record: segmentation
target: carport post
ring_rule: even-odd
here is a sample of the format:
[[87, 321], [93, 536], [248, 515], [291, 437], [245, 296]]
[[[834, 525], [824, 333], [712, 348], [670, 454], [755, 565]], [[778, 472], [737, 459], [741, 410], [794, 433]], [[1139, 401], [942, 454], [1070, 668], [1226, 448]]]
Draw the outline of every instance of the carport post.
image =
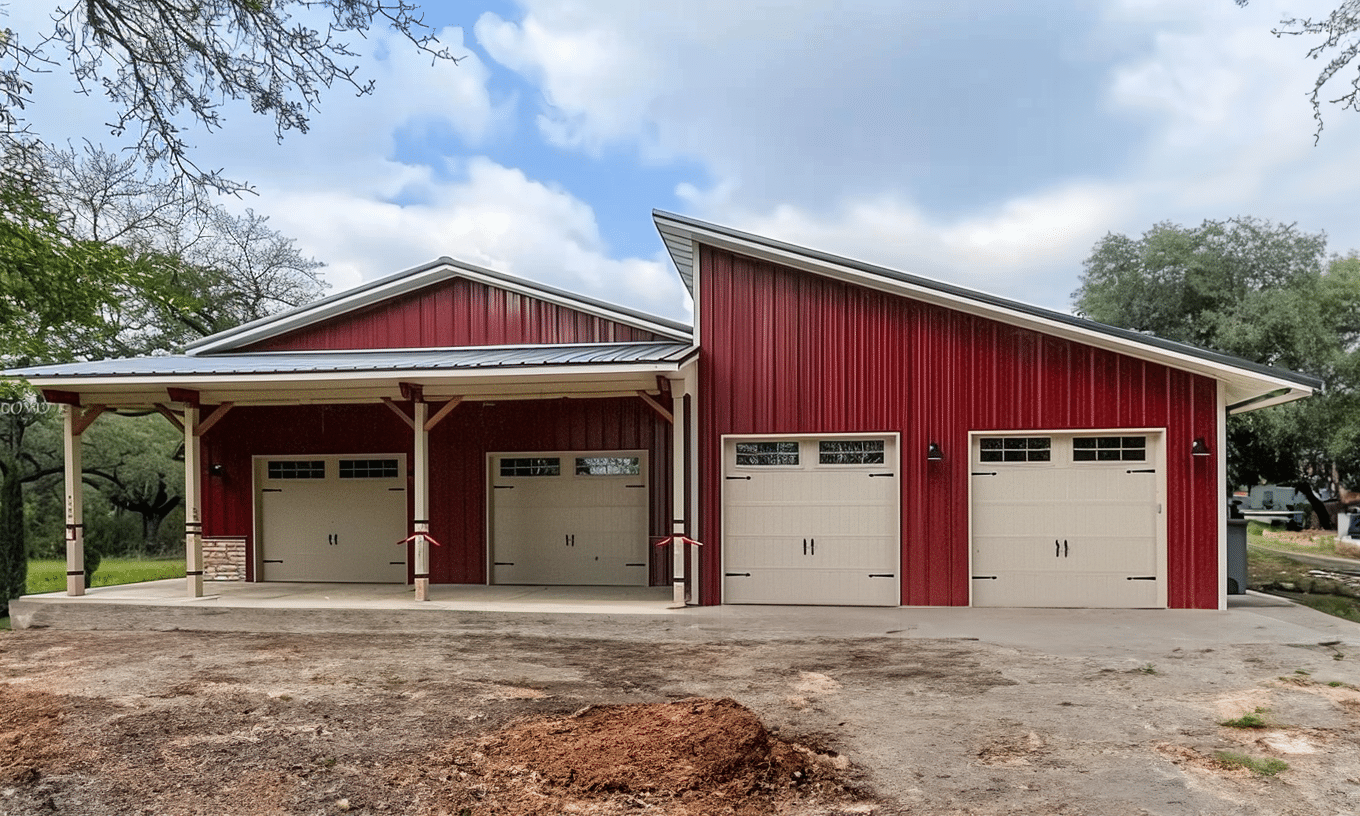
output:
[[66, 523], [66, 591], [68, 596], [83, 596], [85, 592], [84, 574], [82, 452], [79, 424], [81, 416], [79, 406], [67, 404], [63, 406], [64, 422], [64, 444]]
[[201, 501], [201, 452], [200, 437], [196, 432], [200, 410], [196, 405], [185, 403], [183, 419], [184, 432], [186, 581], [189, 598], [203, 597], [203, 567]]
[[672, 381], [672, 416], [675, 420], [671, 423], [672, 449], [672, 524], [671, 531], [672, 541], [673, 605], [682, 606], [686, 604], [686, 547], [684, 540], [688, 535], [687, 525], [685, 471], [685, 434], [684, 399], [682, 381]]
[[428, 403], [417, 399], [414, 403], [414, 441], [413, 445], [414, 457], [413, 534], [415, 601], [428, 601], [429, 567], [429, 545], [426, 535], [429, 531], [429, 494], [428, 473], [429, 467], [427, 418], [428, 414]]

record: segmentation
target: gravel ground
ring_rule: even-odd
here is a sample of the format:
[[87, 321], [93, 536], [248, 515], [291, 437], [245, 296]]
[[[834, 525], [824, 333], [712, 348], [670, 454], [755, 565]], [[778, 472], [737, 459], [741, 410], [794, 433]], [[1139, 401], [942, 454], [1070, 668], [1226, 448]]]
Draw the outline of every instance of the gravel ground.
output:
[[[1360, 808], [1360, 658], [1341, 645], [1239, 645], [1120, 657], [1117, 648], [1095, 657], [1061, 656], [967, 640], [879, 637], [790, 640], [664, 639], [653, 633], [596, 639], [488, 632], [435, 635], [71, 631], [33, 630], [0, 632], [0, 813], [120, 814], [563, 813], [1202, 814], [1355, 814]], [[486, 746], [526, 744], [506, 736], [591, 706], [668, 703], [695, 697], [737, 703], [754, 714], [776, 744], [791, 746], [812, 764], [802, 780], [782, 771], [759, 786], [712, 788], [720, 798], [696, 801], [703, 791], [626, 789], [591, 793], [554, 782], [576, 778], [571, 768], [533, 766], [548, 754], [493, 755]], [[1226, 765], [1215, 756], [1225, 750], [1290, 766], [1273, 777]], [[1259, 710], [1266, 728], [1231, 728], [1220, 722]], [[684, 733], [735, 733], [736, 726], [688, 723]], [[598, 747], [580, 749], [581, 762], [599, 771], [605, 762]], [[691, 739], [691, 764], [707, 749]], [[625, 721], [639, 710], [617, 709]]]

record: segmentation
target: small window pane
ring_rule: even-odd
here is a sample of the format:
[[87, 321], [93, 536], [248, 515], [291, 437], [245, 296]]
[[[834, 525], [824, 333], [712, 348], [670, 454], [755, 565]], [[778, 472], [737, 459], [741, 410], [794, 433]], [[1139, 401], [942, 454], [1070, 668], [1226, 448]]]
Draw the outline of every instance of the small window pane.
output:
[[819, 440], [819, 464], [883, 464], [885, 460], [885, 443], [881, 440]]
[[592, 476], [609, 475], [640, 475], [640, 457], [578, 457], [575, 461], [575, 474]]
[[520, 477], [559, 476], [561, 471], [559, 457], [525, 457], [523, 458], [504, 458], [500, 460], [499, 472], [501, 476]]
[[736, 444], [736, 465], [760, 466], [799, 465], [799, 442], [741, 442]]
[[1073, 439], [1073, 461], [1147, 461], [1147, 436], [1127, 436], [1125, 437], [1078, 437]]
[[394, 478], [398, 476], [398, 459], [361, 459], [349, 460], [343, 459], [338, 461], [338, 472], [339, 478], [346, 479], [371, 478]]
[[1051, 462], [1051, 437], [994, 437], [981, 439], [979, 458], [980, 462]]
[[326, 477], [324, 460], [281, 460], [268, 462], [267, 471], [269, 479], [322, 479]]

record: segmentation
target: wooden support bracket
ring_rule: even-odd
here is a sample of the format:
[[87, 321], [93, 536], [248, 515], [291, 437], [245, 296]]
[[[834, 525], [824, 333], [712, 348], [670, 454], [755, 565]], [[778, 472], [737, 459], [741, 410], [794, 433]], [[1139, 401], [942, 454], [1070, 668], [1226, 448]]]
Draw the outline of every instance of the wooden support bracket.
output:
[[79, 436], [106, 410], [106, 406], [100, 405], [92, 405], [78, 415], [73, 422], [73, 435]]
[[234, 406], [234, 402], [224, 402], [219, 405], [207, 416], [200, 420], [193, 430], [193, 435], [199, 437], [203, 436], [212, 427], [225, 416], [228, 411]]
[[415, 425], [414, 420], [399, 406], [389, 397], [381, 397], [382, 402], [398, 416], [409, 428], [414, 429]]
[[153, 405], [154, 409], [163, 416], [181, 433], [185, 430], [181, 420], [168, 406], [158, 403]]
[[461, 403], [463, 396], [455, 396], [450, 399], [433, 414], [424, 424], [424, 431], [431, 431], [439, 422]]
[[670, 410], [665, 407], [653, 397], [643, 390], [637, 390], [637, 395], [649, 405], [653, 410], [670, 424], [674, 424], [674, 418]]

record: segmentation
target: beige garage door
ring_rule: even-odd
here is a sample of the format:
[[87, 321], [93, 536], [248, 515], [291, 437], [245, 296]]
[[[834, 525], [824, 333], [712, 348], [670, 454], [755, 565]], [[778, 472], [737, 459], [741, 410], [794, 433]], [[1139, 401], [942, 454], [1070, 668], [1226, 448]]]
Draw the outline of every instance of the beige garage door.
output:
[[406, 577], [406, 547], [397, 545], [406, 535], [407, 504], [405, 455], [364, 455], [296, 458], [260, 457], [255, 462], [257, 493], [257, 526], [260, 555], [259, 580], [272, 581], [405, 583]]
[[1145, 431], [1105, 431], [1097, 433], [1034, 433], [978, 436], [973, 439], [970, 482], [973, 604], [977, 606], [1162, 608], [1166, 606], [1164, 527], [1160, 433]]
[[513, 584], [646, 586], [648, 582], [648, 521], [647, 456], [643, 451], [494, 454], [491, 458], [491, 514], [492, 584]]
[[878, 436], [730, 438], [725, 441], [723, 523], [724, 603], [739, 604], [899, 605], [899, 486], [895, 438]]

